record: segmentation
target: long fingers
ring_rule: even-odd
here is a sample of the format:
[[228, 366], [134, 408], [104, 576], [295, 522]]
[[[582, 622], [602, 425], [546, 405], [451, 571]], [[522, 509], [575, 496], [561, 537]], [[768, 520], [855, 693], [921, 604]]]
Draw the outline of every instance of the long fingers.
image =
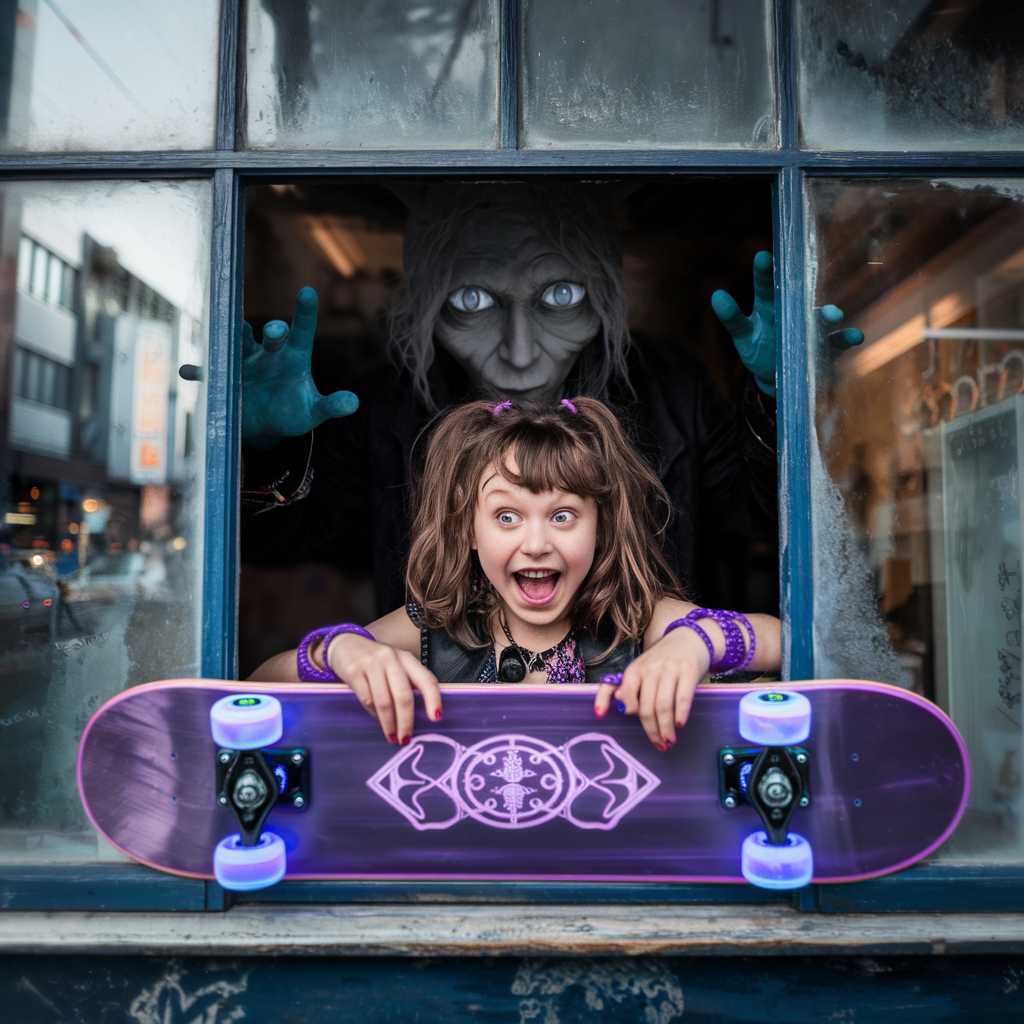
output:
[[274, 320], [269, 322], [263, 327], [262, 340], [264, 350], [271, 353], [280, 350], [287, 343], [289, 335], [289, 329], [287, 324], [280, 320]]
[[762, 250], [755, 255], [753, 263], [753, 281], [755, 302], [771, 303], [774, 299], [774, 278], [772, 253]]
[[734, 298], [726, 290], [718, 289], [711, 295], [711, 303], [713, 311], [733, 339], [743, 339], [749, 336], [753, 329], [750, 319], [742, 314]]
[[346, 416], [355, 412], [359, 406], [359, 399], [355, 394], [349, 391], [339, 390], [325, 396], [320, 396], [316, 401], [312, 412], [313, 425], [317, 426], [329, 419]]
[[291, 330], [291, 338], [295, 347], [306, 352], [312, 352], [317, 321], [318, 299], [316, 291], [311, 286], [305, 286], [298, 292], [294, 309]]

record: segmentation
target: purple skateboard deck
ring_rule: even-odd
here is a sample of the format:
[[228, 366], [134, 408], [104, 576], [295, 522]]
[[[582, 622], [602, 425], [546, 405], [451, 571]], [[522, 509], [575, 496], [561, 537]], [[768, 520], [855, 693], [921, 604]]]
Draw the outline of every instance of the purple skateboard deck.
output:
[[[211, 880], [214, 847], [239, 827], [233, 812], [216, 804], [215, 743], [210, 734], [209, 707], [229, 693], [273, 693], [283, 706], [284, 734], [276, 746], [308, 750], [309, 801], [302, 810], [278, 803], [265, 824], [286, 842], [289, 879], [442, 879], [741, 882], [740, 849], [744, 837], [762, 826], [752, 806], [725, 809], [719, 801], [719, 751], [747, 745], [738, 732], [738, 700], [755, 686], [718, 684], [699, 688], [690, 719], [674, 747], [661, 754], [651, 746], [637, 720], [612, 711], [601, 721], [592, 716], [593, 686], [444, 686], [444, 721], [429, 724], [418, 707], [414, 740], [404, 747], [391, 746], [348, 690], [321, 685], [273, 685], [183, 680], [137, 686], [115, 697], [95, 713], [82, 734], [77, 782], [85, 808], [96, 829], [127, 856], [162, 871]], [[841, 681], [775, 684], [809, 697], [813, 718], [808, 740], [810, 806], [796, 809], [789, 826], [813, 846], [815, 883], [856, 881], [896, 871], [934, 852], [953, 832], [967, 803], [969, 770], [963, 741], [945, 713], [915, 694], [883, 684]]]

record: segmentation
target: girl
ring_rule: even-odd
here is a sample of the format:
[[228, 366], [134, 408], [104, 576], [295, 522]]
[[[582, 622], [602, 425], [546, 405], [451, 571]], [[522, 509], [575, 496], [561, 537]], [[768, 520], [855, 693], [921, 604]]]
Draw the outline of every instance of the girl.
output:
[[263, 681], [345, 681], [379, 723], [389, 743], [408, 744], [412, 734], [415, 690], [421, 692], [429, 719], [442, 718], [442, 700], [438, 682], [600, 683], [593, 712], [602, 718], [614, 695], [622, 712], [638, 715], [647, 734], [659, 751], [670, 747], [687, 718], [696, 685], [709, 671], [774, 670], [780, 665], [780, 628], [777, 618], [699, 608], [683, 599], [658, 543], [670, 513], [668, 497], [655, 474], [634, 451], [616, 417], [601, 401], [582, 397], [545, 407], [503, 401], [496, 404], [478, 401], [455, 408], [440, 421], [429, 443], [415, 511], [407, 576], [408, 604], [363, 627], [347, 624], [315, 630], [295, 649], [269, 659], [251, 677]]

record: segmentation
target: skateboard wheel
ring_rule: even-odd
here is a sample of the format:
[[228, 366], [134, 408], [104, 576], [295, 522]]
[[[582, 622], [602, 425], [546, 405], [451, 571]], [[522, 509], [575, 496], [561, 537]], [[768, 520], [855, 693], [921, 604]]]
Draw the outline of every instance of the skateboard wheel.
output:
[[231, 694], [220, 699], [213, 704], [210, 711], [211, 732], [214, 740], [219, 746], [236, 750], [257, 749], [274, 744], [280, 739], [283, 731], [282, 712], [280, 702], [272, 696], [256, 694]]
[[241, 846], [241, 837], [238, 833], [228, 836], [217, 845], [214, 854], [214, 873], [217, 881], [225, 889], [236, 891], [251, 891], [268, 887], [280, 881], [286, 871], [286, 851], [283, 839], [271, 832], [264, 832], [255, 846]]
[[748, 693], [741, 699], [739, 707], [739, 731], [744, 740], [764, 746], [785, 746], [803, 742], [809, 736], [811, 721], [811, 706], [809, 700], [803, 695], [794, 691], [780, 690], [756, 690]]
[[776, 845], [769, 843], [766, 832], [762, 830], [751, 834], [743, 841], [741, 855], [741, 870], [744, 877], [751, 884], [761, 888], [779, 890], [800, 888], [810, 883], [813, 873], [813, 857], [811, 847], [807, 840], [795, 833], [787, 833], [786, 844]]

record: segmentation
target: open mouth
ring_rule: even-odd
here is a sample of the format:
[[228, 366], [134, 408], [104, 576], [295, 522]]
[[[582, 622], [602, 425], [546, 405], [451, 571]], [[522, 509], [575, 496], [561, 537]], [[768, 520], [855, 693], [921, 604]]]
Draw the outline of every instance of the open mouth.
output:
[[561, 573], [555, 570], [541, 569], [534, 570], [530, 569], [513, 573], [519, 592], [527, 603], [535, 605], [542, 605], [548, 603], [554, 596], [556, 592]]

